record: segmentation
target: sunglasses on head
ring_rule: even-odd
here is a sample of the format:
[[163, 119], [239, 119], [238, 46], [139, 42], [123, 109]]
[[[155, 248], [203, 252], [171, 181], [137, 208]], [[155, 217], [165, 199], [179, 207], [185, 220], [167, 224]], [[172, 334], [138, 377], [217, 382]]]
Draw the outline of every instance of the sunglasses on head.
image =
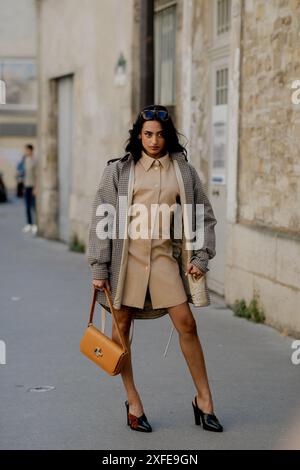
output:
[[168, 111], [153, 109], [148, 109], [150, 110], [145, 110], [141, 112], [141, 116], [142, 116], [144, 120], [154, 120], [152, 119], [157, 118], [160, 120], [165, 121], [169, 119], [169, 116]]

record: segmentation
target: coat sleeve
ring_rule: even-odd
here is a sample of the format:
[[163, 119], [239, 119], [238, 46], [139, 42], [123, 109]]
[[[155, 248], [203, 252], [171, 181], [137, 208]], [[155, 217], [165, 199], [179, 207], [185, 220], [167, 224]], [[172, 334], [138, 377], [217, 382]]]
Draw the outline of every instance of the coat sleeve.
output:
[[89, 233], [87, 253], [87, 259], [91, 269], [93, 279], [98, 280], [108, 279], [108, 266], [111, 261], [111, 238], [107, 237], [103, 239], [99, 238], [97, 234], [97, 224], [107, 215], [95, 215], [100, 204], [111, 204], [115, 209], [117, 198], [117, 185], [115, 181], [113, 169], [116, 166], [112, 164], [105, 167], [96, 193], [92, 207], [92, 212], [91, 221], [89, 227]]
[[191, 165], [191, 168], [193, 176], [193, 186], [194, 190], [195, 204], [204, 204], [204, 239], [203, 246], [198, 250], [194, 250], [192, 255], [189, 262], [193, 264], [197, 267], [204, 273], [209, 271], [208, 266], [208, 261], [214, 257], [216, 253], [215, 248], [215, 226], [217, 222], [211, 205], [203, 189], [201, 181], [196, 169]]

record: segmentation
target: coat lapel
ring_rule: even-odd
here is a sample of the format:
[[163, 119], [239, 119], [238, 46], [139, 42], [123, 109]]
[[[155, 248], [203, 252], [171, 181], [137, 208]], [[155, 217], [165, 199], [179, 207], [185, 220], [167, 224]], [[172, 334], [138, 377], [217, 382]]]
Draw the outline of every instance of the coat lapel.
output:
[[[128, 208], [132, 203], [134, 180], [134, 161], [131, 153], [128, 158], [124, 161], [119, 179], [118, 195], [127, 198], [127, 206], [126, 213], [122, 213], [122, 217], [120, 218], [119, 213], [120, 206], [119, 204], [120, 200], [118, 199], [116, 213], [117, 216], [116, 225], [117, 234], [122, 233], [128, 234], [128, 227], [129, 221], [128, 212]], [[118, 237], [120, 243], [118, 252], [121, 253], [121, 258], [117, 284], [114, 300], [114, 306], [117, 310], [121, 308], [123, 288], [126, 274], [128, 254], [128, 236]], [[122, 226], [119, 223], [121, 219]]]
[[[189, 302], [193, 301], [191, 300], [190, 280], [190, 276], [185, 276], [185, 271], [186, 271], [188, 262], [192, 255], [192, 251], [186, 248], [186, 233], [189, 234], [188, 230], [191, 225], [191, 221], [188, 220], [189, 214], [187, 210], [187, 204], [193, 204], [193, 202], [189, 196], [189, 191], [187, 191], [188, 185], [190, 186], [192, 182], [190, 178], [186, 169], [188, 169], [187, 165], [183, 162], [182, 158], [176, 158], [177, 154], [176, 153], [174, 160], [174, 165], [175, 171], [179, 186], [180, 192], [181, 206], [183, 218], [182, 229], [182, 239], [180, 245], [180, 251], [178, 261], [181, 276]], [[188, 234], [188, 240], [190, 237]]]

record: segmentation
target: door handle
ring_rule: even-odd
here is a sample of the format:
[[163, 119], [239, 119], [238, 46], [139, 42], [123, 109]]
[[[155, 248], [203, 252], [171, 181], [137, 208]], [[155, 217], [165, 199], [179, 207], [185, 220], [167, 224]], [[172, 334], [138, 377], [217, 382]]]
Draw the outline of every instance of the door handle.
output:
[[212, 193], [213, 196], [219, 196], [220, 194], [219, 190], [213, 190]]

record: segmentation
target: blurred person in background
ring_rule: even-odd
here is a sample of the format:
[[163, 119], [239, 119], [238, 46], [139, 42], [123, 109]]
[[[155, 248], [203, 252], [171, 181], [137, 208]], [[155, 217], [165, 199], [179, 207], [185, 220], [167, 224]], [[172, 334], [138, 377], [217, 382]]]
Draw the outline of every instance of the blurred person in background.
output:
[[7, 202], [7, 192], [6, 187], [4, 183], [2, 173], [0, 173], [0, 203], [4, 203]]
[[24, 196], [24, 186], [25, 166], [25, 155], [23, 155], [21, 160], [17, 163], [16, 170], [16, 179], [17, 183], [16, 190], [16, 197], [21, 198]]
[[27, 223], [22, 229], [24, 233], [30, 232], [35, 235], [37, 232], [37, 226], [35, 222], [34, 224], [33, 213], [36, 218], [35, 205], [35, 196], [36, 174], [36, 160], [33, 153], [34, 152], [34, 148], [32, 144], [27, 144], [25, 147], [25, 152], [24, 165], [25, 169], [24, 182], [24, 197], [26, 212]]

